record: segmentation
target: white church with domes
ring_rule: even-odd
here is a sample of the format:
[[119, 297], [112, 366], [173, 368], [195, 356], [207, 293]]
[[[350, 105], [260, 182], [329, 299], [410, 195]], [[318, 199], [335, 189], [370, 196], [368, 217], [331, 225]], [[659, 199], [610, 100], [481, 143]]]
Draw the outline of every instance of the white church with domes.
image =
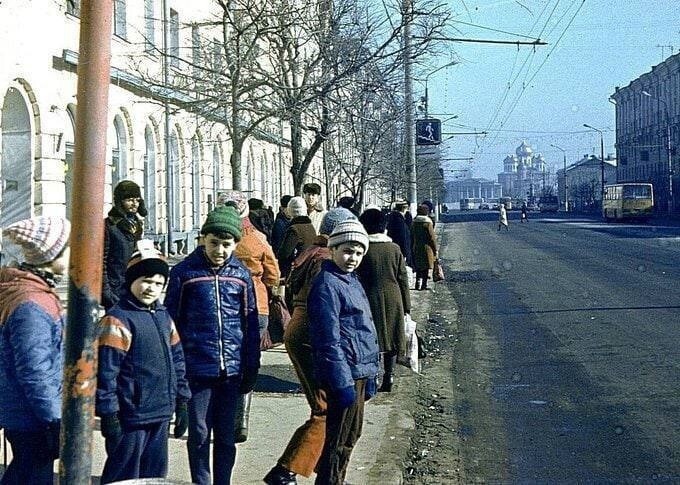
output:
[[525, 141], [522, 141], [520, 145], [515, 149], [515, 154], [509, 154], [503, 161], [503, 172], [498, 174], [498, 181], [501, 185], [503, 195], [514, 198], [531, 200], [540, 196], [546, 187], [552, 187], [553, 181], [544, 158], [540, 153], [535, 153], [533, 148]]

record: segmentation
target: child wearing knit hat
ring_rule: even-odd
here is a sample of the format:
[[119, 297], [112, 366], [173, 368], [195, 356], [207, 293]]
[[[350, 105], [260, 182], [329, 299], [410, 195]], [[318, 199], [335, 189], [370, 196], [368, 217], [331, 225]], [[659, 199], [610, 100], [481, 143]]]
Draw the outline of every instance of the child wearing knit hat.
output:
[[165, 258], [154, 248], [151, 240], [140, 240], [126, 268], [124, 293], [118, 302], [110, 308], [100, 322], [98, 345], [98, 371], [95, 413], [102, 418], [100, 429], [106, 441], [107, 457], [101, 479], [103, 484], [146, 477], [166, 477], [168, 465], [168, 430], [173, 411], [175, 415], [174, 437], [179, 438], [186, 432], [188, 424], [187, 403], [191, 395], [185, 375], [184, 355], [177, 330], [168, 312], [158, 301], [167, 280], [169, 268]]
[[[170, 270], [167, 292], [164, 302], [177, 327], [185, 352], [186, 372], [192, 396], [188, 406], [190, 417], [188, 439], [187, 443], [192, 483], [230, 483], [232, 470], [236, 460], [235, 431], [236, 408], [240, 396], [253, 391], [260, 364], [260, 337], [258, 325], [258, 312], [253, 280], [249, 269], [235, 256], [234, 252], [243, 235], [242, 222], [238, 210], [229, 205], [216, 207], [207, 217], [201, 229], [202, 244]], [[211, 480], [210, 454], [211, 442], [213, 451], [212, 470], [214, 475]]]
[[3, 483], [51, 484], [54, 460], [58, 458], [61, 411], [62, 373], [63, 308], [54, 289], [57, 279], [66, 272], [68, 266], [70, 225], [68, 220], [62, 217], [43, 217], [21, 220], [2, 229], [3, 236], [21, 248], [23, 257], [19, 267], [0, 267], [0, 353], [3, 357], [0, 361], [0, 424], [12, 449], [13, 457], [3, 475]]
[[369, 245], [367, 233], [359, 221], [350, 219], [337, 224], [330, 236], [328, 242], [332, 259], [323, 262], [321, 271], [314, 280], [307, 299], [313, 366], [321, 388], [326, 391], [327, 402], [326, 434], [323, 450], [317, 466], [317, 483], [343, 483], [354, 443], [347, 440], [347, 436], [360, 437], [362, 421], [355, 418], [363, 416], [364, 403], [376, 394], [379, 354], [376, 332], [368, 299], [355, 273]]

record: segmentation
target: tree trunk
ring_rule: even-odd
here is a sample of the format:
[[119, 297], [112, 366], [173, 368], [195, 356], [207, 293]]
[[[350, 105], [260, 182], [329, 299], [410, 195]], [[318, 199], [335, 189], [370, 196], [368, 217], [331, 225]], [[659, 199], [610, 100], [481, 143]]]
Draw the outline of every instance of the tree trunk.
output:
[[235, 190], [242, 190], [242, 179], [241, 168], [243, 141], [238, 141], [234, 140], [232, 143], [232, 152], [230, 158], [230, 163], [232, 171], [232, 188]]

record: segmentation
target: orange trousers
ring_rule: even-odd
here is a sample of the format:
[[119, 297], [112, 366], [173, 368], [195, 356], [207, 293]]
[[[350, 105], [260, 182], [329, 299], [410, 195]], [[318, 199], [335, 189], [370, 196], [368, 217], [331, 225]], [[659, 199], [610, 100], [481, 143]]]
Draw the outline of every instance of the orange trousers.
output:
[[314, 376], [307, 313], [305, 308], [295, 307], [289, 323], [284, 334], [284, 343], [299, 380], [302, 388], [311, 410], [310, 418], [295, 431], [282, 455], [277, 463], [292, 472], [308, 477], [314, 472], [323, 449], [326, 432], [326, 424], [327, 404], [325, 392], [319, 386]]

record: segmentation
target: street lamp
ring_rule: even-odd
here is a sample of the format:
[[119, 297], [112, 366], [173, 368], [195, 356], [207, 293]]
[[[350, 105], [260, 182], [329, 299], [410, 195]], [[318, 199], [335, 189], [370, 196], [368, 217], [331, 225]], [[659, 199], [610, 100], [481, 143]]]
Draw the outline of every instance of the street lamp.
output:
[[425, 87], [425, 92], [423, 102], [424, 100], [424, 114], [425, 118], [428, 118], [428, 105], [429, 101], [428, 88], [428, 80], [430, 76], [441, 70], [454, 65], [458, 64], [458, 60], [454, 60], [441, 66], [430, 72], [426, 75], [424, 79]]
[[603, 135], [603, 131], [599, 129], [587, 124], [583, 124], [583, 126], [599, 133], [600, 137], [601, 164], [601, 202], [603, 205], [604, 201], [605, 181], [604, 148]]
[[666, 125], [666, 148], [667, 154], [668, 176], [668, 210], [669, 214], [673, 213], [674, 204], [673, 195], [673, 169], [672, 164], [671, 141], [671, 128], [667, 104], [665, 100], [652, 95], [647, 91], [643, 90], [641, 94], [656, 100], [664, 105], [664, 110]]
[[566, 151], [562, 148], [554, 144], [550, 144], [550, 146], [562, 151], [563, 155], [563, 164], [564, 178], [565, 200], [565, 212], [569, 212], [568, 203], [568, 188], [567, 179], [566, 156]]

